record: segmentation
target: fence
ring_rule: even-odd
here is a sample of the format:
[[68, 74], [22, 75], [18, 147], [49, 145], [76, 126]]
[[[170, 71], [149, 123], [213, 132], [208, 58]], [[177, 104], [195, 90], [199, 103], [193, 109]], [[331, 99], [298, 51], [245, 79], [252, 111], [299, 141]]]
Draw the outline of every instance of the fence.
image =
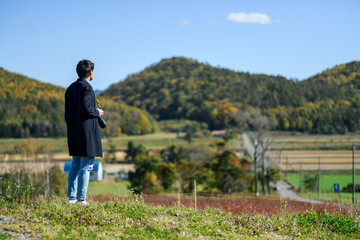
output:
[[[283, 172], [284, 178], [294, 186], [300, 192], [304, 190], [305, 186], [305, 181], [312, 177], [317, 177], [315, 185], [316, 184], [314, 192], [307, 192], [306, 197], [324, 200], [344, 202], [360, 203], [360, 193], [355, 191], [356, 184], [360, 184], [360, 151], [353, 146], [353, 150], [300, 150], [286, 151], [278, 150], [274, 151], [270, 154], [270, 158], [275, 165]], [[352, 184], [353, 191], [346, 193], [341, 190], [349, 184]], [[334, 193], [334, 184], [337, 184], [338, 189]]]

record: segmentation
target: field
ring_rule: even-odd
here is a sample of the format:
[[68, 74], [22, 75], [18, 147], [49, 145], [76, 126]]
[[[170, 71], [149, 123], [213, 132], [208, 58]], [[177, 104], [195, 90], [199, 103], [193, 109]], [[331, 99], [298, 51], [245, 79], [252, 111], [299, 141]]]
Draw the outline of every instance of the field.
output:
[[[291, 239], [295, 238], [310, 239], [360, 239], [360, 207], [356, 205], [342, 205], [329, 203], [313, 204], [288, 200], [277, 197], [267, 198], [240, 196], [204, 197], [200, 195], [197, 199], [197, 210], [194, 209], [194, 196], [190, 194], [182, 195], [178, 198], [176, 194], [133, 197], [127, 187], [129, 183], [125, 181], [115, 182], [113, 176], [101, 182], [90, 182], [88, 191], [90, 206], [68, 205], [65, 198], [38, 199], [19, 203], [0, 201], [0, 239], [17, 238], [74, 239], [121, 239], [125, 238], [138, 239], [224, 239]], [[352, 160], [351, 144], [359, 142], [357, 136], [328, 136], [286, 135], [277, 134], [270, 151], [266, 154], [271, 157], [272, 163], [280, 167], [284, 178], [287, 174], [288, 178], [295, 186], [299, 181], [299, 175], [293, 171], [299, 170], [299, 163], [302, 159], [304, 173], [316, 174], [309, 169], [317, 169], [319, 155], [321, 160], [322, 176], [322, 188], [326, 191], [331, 191], [333, 182], [339, 182], [341, 187], [351, 181], [349, 165]], [[172, 144], [187, 144], [184, 140], [171, 133], [161, 133], [143, 136], [127, 136], [103, 140], [105, 150], [109, 150], [112, 144], [120, 152], [126, 148], [128, 141], [133, 141], [137, 144], [143, 144], [149, 149], [160, 149]], [[65, 137], [57, 139], [33, 139], [34, 143], [46, 145], [55, 153], [53, 159], [61, 160], [67, 158]], [[11, 151], [15, 145], [26, 143], [29, 139], [2, 139], [0, 143], [3, 161], [7, 152]], [[234, 149], [244, 149], [241, 138], [231, 140], [229, 146]], [[202, 142], [206, 144], [219, 140], [215, 138], [194, 139], [196, 143]], [[358, 148], [354, 154], [358, 166], [355, 174], [360, 175], [359, 159], [360, 154]], [[325, 200], [336, 200], [326, 192], [322, 192], [321, 197]], [[317, 198], [317, 193], [302, 193], [304, 197]], [[342, 194], [342, 203], [348, 203], [348, 194]], [[335, 148], [327, 146], [336, 140], [339, 144]], [[30, 166], [35, 164], [32, 158], [28, 158]], [[330, 137], [334, 140], [327, 140]]]
[[[335, 171], [322, 171], [321, 174], [321, 190], [324, 191], [334, 191], [334, 187], [332, 186], [336, 183], [339, 183], [340, 189], [353, 182], [352, 181], [352, 172], [353, 171], [350, 170], [346, 171], [342, 171], [341, 174], [336, 174], [332, 173]], [[289, 173], [288, 177], [288, 181], [298, 188], [299, 188], [300, 184], [300, 175], [297, 171], [297, 173]], [[355, 184], [360, 184], [360, 169], [355, 172], [358, 177], [355, 177]], [[309, 174], [313, 176], [314, 175], [318, 173], [317, 171], [304, 171], [303, 174], [302, 180], [304, 180], [304, 174]]]
[[96, 181], [89, 182], [88, 191], [89, 196], [109, 195], [114, 196], [126, 196], [130, 195], [130, 192], [127, 187], [130, 183], [127, 181], [122, 181], [116, 182], [112, 180], [114, 179], [106, 179], [106, 181], [94, 182]]
[[[340, 190], [347, 185], [352, 183], [352, 170], [338, 170], [340, 171], [332, 170], [325, 170], [321, 172], [321, 189], [320, 200], [324, 201], [328, 201], [339, 202], [350, 204], [352, 203], [352, 193], [341, 192], [339, 197], [339, 193], [334, 193], [334, 184], [337, 183], [339, 184]], [[300, 176], [299, 172], [290, 172], [287, 179], [291, 184], [293, 184], [298, 190], [300, 186]], [[309, 192], [304, 189], [303, 183], [302, 186], [303, 192], [299, 194], [304, 198], [318, 199], [318, 192]], [[360, 184], [360, 169], [356, 170], [355, 184]], [[319, 172], [315, 171], [304, 171], [302, 179], [304, 182], [304, 175], [307, 174], [313, 176]], [[355, 193], [355, 204], [360, 204], [360, 193]]]
[[275, 132], [271, 132], [272, 146], [273, 149], [290, 150], [306, 150], [333, 149], [337, 150], [342, 149], [345, 147], [351, 147], [351, 144], [360, 145], [360, 139], [358, 134], [333, 135], [314, 135], [299, 133]]
[[304, 170], [313, 170], [318, 169], [318, 163], [320, 157], [320, 166], [322, 170], [339, 169], [352, 169], [352, 145], [355, 144], [355, 149], [354, 156], [356, 168], [360, 169], [360, 136], [355, 134], [339, 135], [318, 135], [279, 133], [272, 133], [271, 138], [272, 140], [270, 156], [274, 165], [285, 171], [300, 171], [300, 167]]
[[[111, 146], [115, 146], [115, 148], [118, 152], [122, 152], [127, 149], [127, 145], [129, 141], [133, 141], [136, 145], [140, 144], [144, 145], [147, 149], [152, 150], [160, 150], [165, 148], [171, 144], [182, 145], [188, 143], [182, 138], [184, 133], [180, 133], [179, 136], [175, 133], [154, 133], [156, 134], [151, 134], [136, 136], [123, 136], [111, 138], [102, 137], [103, 148], [104, 152], [109, 151]], [[54, 154], [54, 158], [60, 160], [63, 158], [68, 158], [67, 151], [67, 142], [66, 138], [32, 138], [31, 140], [35, 145], [39, 146], [43, 145], [50, 149]], [[14, 148], [14, 146], [22, 144], [29, 142], [29, 139], [0, 139], [0, 160], [5, 159], [7, 153], [11, 152]], [[231, 149], [243, 149], [242, 137], [238, 137], [229, 141], [228, 146]], [[205, 138], [194, 138], [192, 143], [201, 143], [208, 144], [222, 140], [215, 137], [207, 137]]]
[[[322, 172], [329, 170], [352, 169], [352, 144], [356, 144], [355, 153], [355, 161], [356, 175], [360, 175], [360, 140], [359, 136], [355, 134], [339, 135], [314, 135], [294, 133], [289, 133], [273, 132], [271, 135], [272, 142], [270, 150], [266, 154], [271, 160], [271, 165], [281, 169], [284, 179], [289, 172], [289, 180], [295, 185], [298, 185], [298, 179], [290, 174], [290, 172], [298, 171], [302, 168], [304, 173], [309, 170], [317, 170], [319, 159]], [[165, 148], [170, 144], [186, 144], [181, 134], [173, 133], [158, 133], [149, 135], [135, 136], [124, 136], [113, 138], [103, 138], [104, 151], [108, 151], [113, 146], [117, 151], [117, 159], [123, 159], [124, 155], [124, 151], [127, 147], [127, 142], [132, 141], [136, 144], [142, 144], [152, 150], [157, 150]], [[66, 138], [51, 139], [41, 138], [35, 138], [31, 140], [37, 145], [47, 145], [54, 154], [52, 159], [58, 161], [65, 161], [71, 160], [67, 153]], [[17, 145], [28, 142], [30, 139], [0, 139], [0, 159], [5, 160], [9, 158], [6, 153], [10, 152]], [[322, 174], [322, 189], [326, 191], [331, 190], [335, 180], [331, 175]], [[241, 136], [231, 140], [228, 144], [229, 148], [239, 150], [242, 154], [245, 148]], [[336, 178], [336, 182], [340, 183], [341, 187], [350, 182], [351, 182], [351, 177], [348, 171], [342, 175]], [[206, 138], [194, 138], [194, 143], [201, 143], [208, 144], [221, 140], [218, 138], [208, 137]], [[23, 155], [14, 156], [19, 161], [24, 162]], [[109, 190], [109, 194], [117, 192], [117, 188]], [[5, 169], [4, 160], [1, 164], [3, 170]], [[62, 166], [63, 162], [57, 162], [57, 164]], [[42, 155], [38, 158], [44, 158]], [[26, 159], [31, 161], [31, 158]], [[99, 190], [101, 187], [99, 183]], [[355, 181], [358, 182], [359, 178]]]

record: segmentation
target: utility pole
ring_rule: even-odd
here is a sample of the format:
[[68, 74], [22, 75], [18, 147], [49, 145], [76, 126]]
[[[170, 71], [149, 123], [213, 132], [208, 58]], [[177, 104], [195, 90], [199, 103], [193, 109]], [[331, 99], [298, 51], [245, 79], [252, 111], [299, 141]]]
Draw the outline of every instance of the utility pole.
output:
[[288, 161], [288, 157], [286, 157], [286, 180], [288, 180], [288, 165], [289, 165]]
[[299, 188], [300, 193], [302, 190], [302, 157], [300, 160], [300, 173]]
[[320, 159], [321, 159], [319, 155], [318, 162], [318, 200], [320, 200], [321, 186], [321, 172]]
[[261, 155], [262, 167], [262, 189], [263, 195], [266, 195], [265, 187], [266, 183], [266, 178], [265, 180], [266, 174], [265, 157], [266, 157], [265, 154], [265, 147], [264, 149], [261, 145], [261, 153], [260, 157]]
[[352, 165], [352, 183], [353, 181], [352, 185], [353, 189], [352, 194], [352, 204], [355, 204], [355, 159], [354, 154], [355, 150], [355, 146], [356, 145], [352, 144], [352, 162], [353, 160]]
[[197, 193], [196, 190], [196, 180], [194, 180], [194, 192], [195, 206], [195, 212], [197, 209], [197, 199], [196, 196], [197, 198], [196, 193]]
[[278, 158], [278, 170], [281, 170], [281, 150], [278, 150], [279, 153]]
[[255, 149], [254, 154], [254, 169], [255, 185], [255, 195], [256, 197], [259, 196], [258, 184], [257, 173], [257, 157], [258, 157], [256, 153], [257, 149]]
[[257, 171], [257, 157], [258, 159], [257, 152], [258, 147], [257, 144], [258, 144], [256, 140], [255, 143], [254, 158], [254, 170], [255, 186], [255, 195], [258, 196], [259, 196], [258, 190], [258, 186]]

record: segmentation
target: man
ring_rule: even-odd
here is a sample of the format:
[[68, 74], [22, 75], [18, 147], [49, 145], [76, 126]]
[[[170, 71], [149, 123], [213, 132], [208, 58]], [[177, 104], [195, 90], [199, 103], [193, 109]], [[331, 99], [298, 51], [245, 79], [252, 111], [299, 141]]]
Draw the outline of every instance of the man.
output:
[[102, 157], [102, 148], [100, 131], [97, 119], [105, 113], [100, 109], [95, 107], [95, 94], [89, 82], [93, 80], [94, 72], [94, 63], [88, 60], [82, 60], [77, 65], [76, 70], [79, 77], [76, 81], [69, 86], [65, 94], [65, 119], [67, 126], [67, 135], [69, 155], [73, 156], [72, 163], [68, 178], [68, 192], [69, 202], [74, 204], [78, 201], [82, 204], [89, 204], [86, 201], [86, 195], [91, 171], [93, 167], [95, 157]]

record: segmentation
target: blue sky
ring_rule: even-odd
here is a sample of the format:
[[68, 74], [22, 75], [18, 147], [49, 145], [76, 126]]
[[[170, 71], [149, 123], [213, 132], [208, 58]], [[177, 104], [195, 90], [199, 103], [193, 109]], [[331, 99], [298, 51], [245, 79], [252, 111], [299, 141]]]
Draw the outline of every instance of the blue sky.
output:
[[94, 89], [102, 90], [134, 73], [165, 58], [176, 56], [183, 56], [210, 64], [238, 71], [279, 75], [294, 79], [302, 80], [340, 64], [360, 59], [360, 0], [325, 1], [275, 1], [240, 1], [183, 0], [151, 1], [111, 1], [107, 0], [67, 1], [55, 1], [0, 0], [0, 67], [46, 82], [66, 87], [77, 78], [75, 68], [78, 61], [85, 58], [92, 60], [95, 64], [95, 77], [92, 83]]

